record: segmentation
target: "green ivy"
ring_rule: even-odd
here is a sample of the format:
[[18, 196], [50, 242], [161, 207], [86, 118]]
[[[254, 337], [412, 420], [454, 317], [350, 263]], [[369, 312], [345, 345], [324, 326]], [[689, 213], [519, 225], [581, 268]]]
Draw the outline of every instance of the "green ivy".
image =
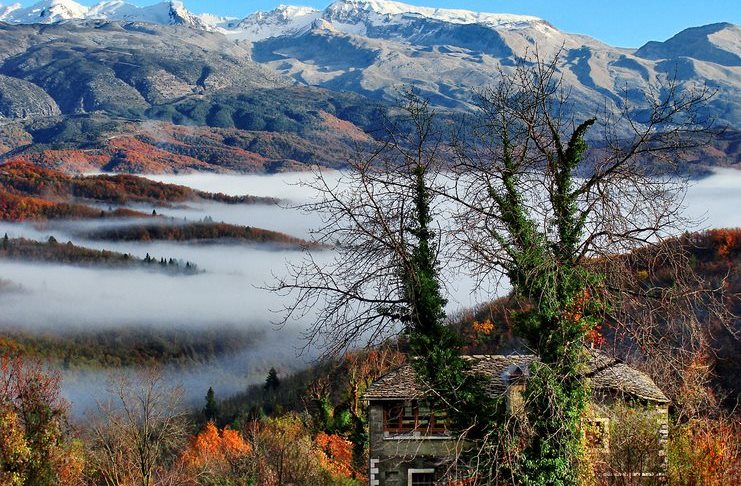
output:
[[[551, 198], [556, 238], [552, 240], [539, 226], [525, 202], [517, 167], [510, 155], [511, 149], [505, 135], [502, 187], [490, 189], [489, 196], [499, 210], [499, 215], [506, 228], [505, 232], [492, 231], [491, 235], [503, 248], [512, 263], [504, 268], [518, 298], [530, 304], [527, 310], [515, 314], [517, 332], [535, 348], [540, 359], [531, 366], [524, 396], [528, 434], [520, 438], [516, 430], [508, 430], [504, 400], [491, 398], [486, 391], [486, 379], [471, 373], [472, 362], [461, 357], [459, 339], [445, 324], [444, 305], [437, 269], [435, 235], [431, 228], [430, 194], [424, 165], [415, 168], [414, 224], [407, 230], [416, 242], [411, 250], [411, 261], [404, 273], [406, 297], [409, 303], [408, 330], [415, 371], [434, 391], [437, 402], [449, 409], [453, 432], [467, 430], [467, 439], [482, 447], [476, 448], [477, 476], [487, 483], [508, 473], [515, 483], [525, 485], [572, 485], [577, 483], [578, 464], [583, 452], [579, 429], [581, 418], [588, 403], [589, 391], [585, 376], [588, 357], [585, 346], [586, 335], [593, 328], [604, 309], [587, 292], [599, 285], [599, 277], [583, 267], [578, 260], [578, 246], [583, 234], [585, 217], [579, 210], [573, 185], [574, 173], [587, 148], [584, 135], [593, 123], [592, 119], [581, 124], [573, 133], [565, 150], [559, 146], [548, 166], [555, 187]], [[522, 453], [520, 461], [501, 461], [502, 456], [517, 450]]]

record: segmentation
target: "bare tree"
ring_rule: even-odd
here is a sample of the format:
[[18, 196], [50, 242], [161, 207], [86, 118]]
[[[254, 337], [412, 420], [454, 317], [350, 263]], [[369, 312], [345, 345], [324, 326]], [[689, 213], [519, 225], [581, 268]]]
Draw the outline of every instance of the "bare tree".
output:
[[[663, 332], [678, 332], [680, 337], [665, 348], [660, 361], [678, 365], [677, 354], [695, 355], [703, 348], [696, 313], [713, 291], [679, 275], [688, 269], [678, 248], [661, 243], [687, 226], [680, 210], [686, 181], [664, 176], [684, 151], [707, 141], [711, 122], [699, 116], [699, 109], [712, 94], [705, 88], [682, 87], [671, 78], [659, 89], [645, 93], [644, 112], [638, 112], [626, 96], [618, 113], [605, 112], [580, 119], [558, 75], [559, 57], [547, 62], [537, 58], [523, 63], [493, 87], [479, 93], [477, 114], [456, 138], [455, 190], [447, 194], [458, 206], [456, 230], [461, 250], [457, 253], [480, 278], [508, 278], [519, 306], [517, 329], [541, 360], [529, 372], [525, 408], [531, 429], [521, 472], [525, 482], [572, 481], [578, 456], [579, 418], [586, 404], [585, 347], [596, 327], [606, 322], [630, 334], [644, 350]], [[625, 253], [647, 245], [660, 248], [675, 279], [663, 292], [646, 291]], [[641, 319], [630, 307], [652, 310], [651, 320]]]
[[161, 486], [183, 484], [176, 458], [187, 438], [185, 414], [180, 405], [182, 389], [167, 384], [159, 370], [152, 368], [133, 374], [119, 374], [111, 378], [109, 390], [112, 397], [109, 401], [99, 403], [97, 414], [93, 416], [89, 427], [92, 469], [105, 485], [122, 485]]
[[304, 184], [318, 194], [320, 200], [301, 206], [302, 210], [320, 213], [323, 219], [322, 226], [314, 231], [314, 240], [333, 249], [331, 255], [307, 252], [303, 261], [289, 265], [287, 275], [279, 278], [272, 289], [292, 299], [282, 311], [285, 320], [308, 318], [314, 321], [308, 335], [311, 343], [322, 344], [328, 354], [338, 354], [356, 344], [379, 343], [391, 335], [396, 335], [412, 320], [404, 278], [411, 266], [414, 240], [409, 231], [414, 219], [413, 210], [416, 180], [420, 173], [427, 184], [441, 192], [443, 183], [438, 179], [444, 158], [443, 134], [428, 103], [410, 91], [404, 93], [398, 115], [392, 121], [388, 119], [380, 141], [369, 153], [359, 153], [339, 179], [320, 171], [313, 180]]
[[[436, 350], [423, 354], [428, 363], [426, 376], [442, 401], [454, 410], [481, 410], [470, 437], [479, 440], [478, 454], [470, 459], [485, 482], [496, 479], [498, 458], [507, 453], [496, 434], [512, 434], [506, 441], [520, 441], [525, 458], [514, 475], [528, 484], [573, 482], [579, 454], [579, 419], [589, 395], [585, 367], [591, 335], [605, 321], [633, 337], [636, 348], [656, 343], [669, 322], [682, 338], [663, 341], [667, 366], [685, 366], [693, 360], [673, 359], [685, 353], [696, 356], [703, 348], [697, 313], [715, 291], [689, 278], [678, 279], [688, 267], [661, 242], [687, 227], [680, 208], [686, 181], [665, 176], [684, 151], [709, 141], [711, 121], [701, 118], [699, 110], [712, 94], [706, 87], [683, 86], [671, 79], [647, 94], [638, 108], [626, 94], [617, 112], [596, 113], [580, 118], [558, 76], [559, 57], [545, 62], [537, 57], [524, 60], [494, 86], [478, 93], [478, 112], [461, 124], [448, 146], [436, 129], [435, 116], [424, 101], [408, 96], [401, 110], [405, 126], [391, 125], [382, 143], [368, 156], [354, 161], [340, 183], [333, 184], [321, 174], [311, 186], [320, 194], [321, 201], [304, 207], [324, 214], [324, 226], [317, 234], [321, 243], [334, 244], [337, 257], [327, 264], [309, 255], [305, 263], [293, 266], [275, 288], [296, 298], [285, 310], [287, 318], [304, 317], [318, 307], [310, 338], [326, 338], [332, 352], [358, 342], [374, 342], [401, 329], [424, 334], [439, 314], [421, 317], [410, 276], [418, 275], [415, 259], [428, 236], [419, 235], [419, 193], [426, 193], [424, 231], [438, 220], [438, 253], [427, 259], [440, 266], [462, 264], [482, 283], [509, 280], [518, 304], [517, 331], [541, 358], [530, 371], [525, 397], [526, 427], [503, 431], [499, 408], [475, 402], [475, 393], [461, 393], [463, 365]], [[647, 245], [661, 249], [676, 272], [672, 294], [647, 290], [625, 255]], [[451, 214], [452, 224], [443, 231], [439, 221]], [[456, 252], [448, 253], [449, 238], [457, 242]], [[448, 381], [435, 380], [434, 368]], [[685, 307], [680, 313], [670, 307], [679, 303]], [[639, 329], [646, 323], [652, 327], [648, 332]]]

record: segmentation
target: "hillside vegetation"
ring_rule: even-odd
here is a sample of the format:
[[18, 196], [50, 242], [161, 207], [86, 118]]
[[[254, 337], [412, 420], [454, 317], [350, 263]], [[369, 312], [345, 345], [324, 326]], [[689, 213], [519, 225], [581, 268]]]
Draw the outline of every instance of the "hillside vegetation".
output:
[[193, 263], [164, 257], [156, 258], [148, 255], [144, 258], [138, 258], [126, 253], [120, 253], [107, 250], [97, 250], [74, 245], [71, 241], [66, 243], [60, 243], [51, 236], [46, 243], [22, 238], [8, 238], [7, 233], [0, 241], [0, 260], [7, 260], [39, 262], [101, 268], [144, 269], [163, 272], [175, 275], [191, 275], [199, 272], [197, 265]]
[[259, 343], [260, 335], [252, 331], [227, 327], [215, 329], [164, 329], [134, 326], [126, 328], [87, 330], [82, 329], [29, 331], [22, 328], [7, 327], [0, 331], [0, 355], [11, 355], [41, 358], [68, 369], [81, 368], [103, 369], [155, 365], [172, 365], [184, 367], [211, 362], [219, 357], [241, 352]]
[[122, 205], [133, 203], [141, 203], [163, 205], [206, 200], [231, 204], [263, 203], [268, 204], [275, 204], [277, 199], [252, 196], [230, 196], [220, 193], [210, 193], [189, 188], [185, 186], [156, 182], [142, 177], [121, 174], [115, 175], [71, 176], [59, 171], [46, 168], [27, 162], [16, 160], [0, 165], [0, 184], [5, 190], [21, 196], [39, 197], [50, 200], [61, 201], [88, 200], [103, 203]]
[[167, 219], [144, 224], [137, 224], [94, 230], [84, 234], [85, 238], [96, 240], [119, 241], [150, 241], [154, 240], [175, 241], [205, 241], [265, 243], [271, 243], [282, 246], [304, 246], [309, 244], [305, 241], [279, 232], [247, 226], [242, 226], [206, 221], [188, 223]]

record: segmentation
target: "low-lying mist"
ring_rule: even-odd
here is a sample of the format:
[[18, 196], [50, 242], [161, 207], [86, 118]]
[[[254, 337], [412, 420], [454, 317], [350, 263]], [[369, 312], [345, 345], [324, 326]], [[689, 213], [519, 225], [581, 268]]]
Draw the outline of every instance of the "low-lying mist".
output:
[[[0, 262], [0, 279], [12, 283], [13, 292], [0, 292], [0, 325], [60, 332], [135, 326], [155, 326], [164, 329], [237, 327], [256, 332], [263, 337], [248, 349], [187, 369], [172, 366], [166, 371], [170, 380], [184, 383], [190, 403], [200, 403], [207, 388], [213, 386], [218, 396], [223, 397], [241, 390], [249, 384], [261, 381], [271, 365], [285, 371], [300, 366], [316, 355], [310, 352], [298, 356], [307, 322], [292, 322], [279, 330], [272, 324], [280, 317], [271, 311], [285, 303], [279, 296], [262, 288], [284, 272], [286, 263], [303, 257], [300, 251], [262, 245], [208, 244], [165, 242], [121, 242], [87, 241], [78, 235], [103, 225], [136, 224], [142, 220], [91, 220], [85, 221], [33, 224], [0, 223], [0, 234], [46, 241], [52, 235], [60, 242], [72, 241], [77, 245], [128, 253], [138, 257], [171, 258], [195, 263], [204, 272], [193, 275], [170, 275], [139, 269], [84, 268], [65, 265]], [[320, 222], [318, 215], [308, 215], [287, 207], [293, 203], [310, 201], [315, 195], [297, 182], [312, 175], [307, 173], [269, 176], [201, 174], [151, 177], [157, 180], [185, 185], [198, 189], [235, 195], [247, 194], [277, 197], [286, 201], [284, 205], [233, 205], [214, 203], [192, 203], [176, 208], [157, 208], [157, 214], [196, 222], [210, 216], [215, 221], [270, 229], [305, 238]], [[695, 229], [741, 226], [741, 172], [726, 170], [692, 184], [685, 200], [686, 214], [696, 219], [705, 218]], [[72, 402], [76, 413], [89, 407], [103, 388], [106, 371], [65, 371], [64, 393]], [[506, 286], [475, 292], [472, 278], [443, 269], [451, 281], [448, 307], [451, 312], [486, 301], [507, 290]], [[332, 258], [328, 250], [319, 258]]]
[[[302, 369], [318, 355], [311, 351], [298, 353], [303, 344], [303, 337], [294, 331], [287, 330], [280, 333], [275, 332], [270, 334], [258, 345], [235, 354], [221, 356], [209, 362], [186, 368], [173, 366], [164, 366], [162, 371], [166, 382], [183, 386], [183, 405], [195, 408], [202, 408], [205, 395], [209, 387], [213, 388], [217, 398], [222, 399], [246, 390], [249, 386], [264, 382], [270, 368], [275, 367], [281, 376]], [[63, 371], [63, 397], [73, 405], [72, 410], [74, 418], [80, 419], [88, 412], [95, 412], [98, 402], [103, 402], [110, 396], [107, 390], [109, 379], [120, 373], [136, 373], [137, 369], [129, 368], [112, 370], [79, 369]]]

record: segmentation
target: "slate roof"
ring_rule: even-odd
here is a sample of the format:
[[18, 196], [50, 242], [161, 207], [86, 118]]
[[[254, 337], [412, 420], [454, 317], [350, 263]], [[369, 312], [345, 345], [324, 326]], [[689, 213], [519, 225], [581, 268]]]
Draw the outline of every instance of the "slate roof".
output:
[[[592, 390], [596, 392], [612, 392], [621, 393], [632, 397], [659, 403], [669, 403], [668, 399], [648, 375], [602, 353], [594, 353], [589, 362], [588, 375], [591, 379]], [[520, 375], [526, 378], [530, 363], [537, 358], [533, 354], [513, 354], [511, 355], [475, 355], [466, 357], [474, 362], [473, 370], [492, 377], [488, 389], [493, 396], [505, 393], [511, 377]], [[425, 387], [419, 383], [411, 364], [405, 364], [381, 377], [371, 385], [363, 395], [363, 399], [372, 401], [379, 400], [396, 400], [421, 398], [425, 396]]]

